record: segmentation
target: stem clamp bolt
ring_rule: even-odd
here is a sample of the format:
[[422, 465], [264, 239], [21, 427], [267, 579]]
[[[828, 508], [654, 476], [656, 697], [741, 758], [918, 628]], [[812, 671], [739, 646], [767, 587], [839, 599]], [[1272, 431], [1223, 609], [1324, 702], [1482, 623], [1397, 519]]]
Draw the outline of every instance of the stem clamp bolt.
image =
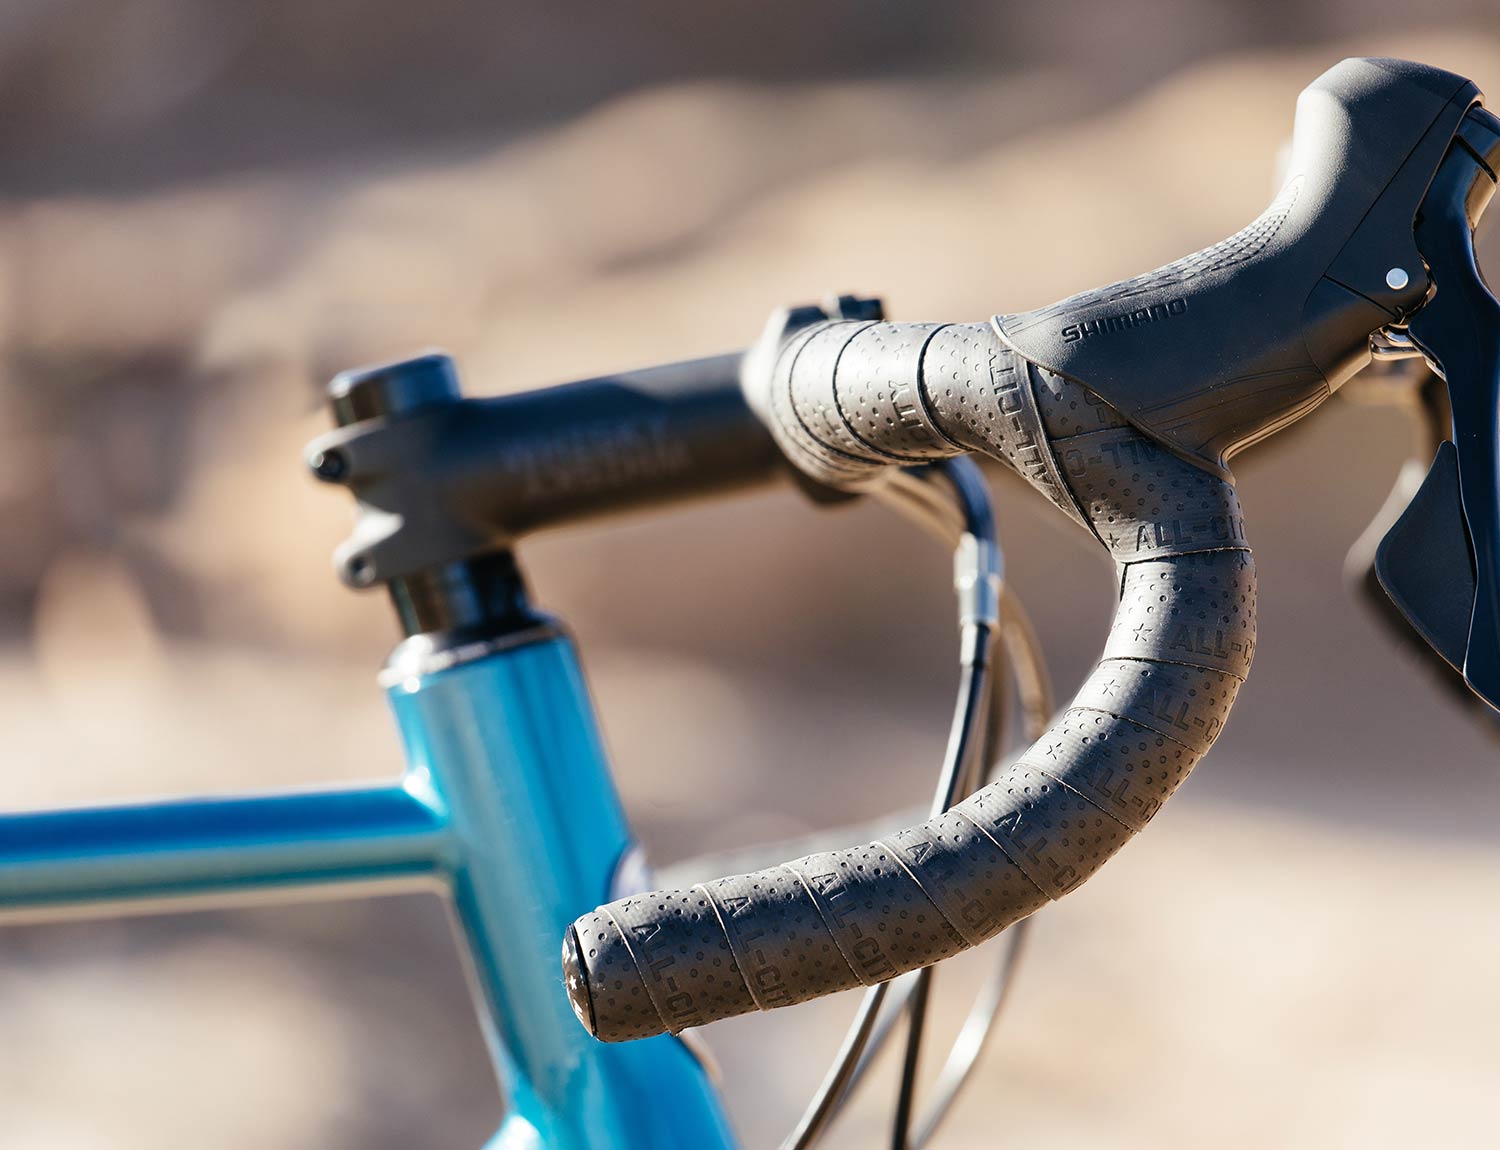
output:
[[309, 461], [309, 466], [318, 478], [325, 481], [334, 482], [343, 478], [348, 474], [349, 466], [347, 455], [336, 449], [316, 452]]

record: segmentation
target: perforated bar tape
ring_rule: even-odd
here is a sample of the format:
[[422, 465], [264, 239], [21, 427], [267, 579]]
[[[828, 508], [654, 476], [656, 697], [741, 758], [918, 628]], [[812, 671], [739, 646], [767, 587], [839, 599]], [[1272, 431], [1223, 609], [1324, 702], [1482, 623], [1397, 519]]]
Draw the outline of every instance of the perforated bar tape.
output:
[[1004, 345], [991, 326], [831, 322], [801, 333], [784, 347], [770, 382], [774, 432], [791, 459], [823, 481], [856, 487], [876, 483], [888, 467], [975, 451], [1003, 461], [1098, 538], [1119, 565], [1120, 600], [1101, 661], [1059, 720], [999, 778], [940, 817], [870, 843], [680, 890], [655, 892], [613, 902], [577, 919], [564, 945], [565, 971], [574, 1009], [590, 1031], [605, 1042], [637, 1038], [880, 982], [974, 946], [1078, 886], [1146, 825], [1216, 739], [1251, 663], [1255, 641], [1255, 575], [1233, 486], [1164, 449], [1081, 386], [1029, 364]]

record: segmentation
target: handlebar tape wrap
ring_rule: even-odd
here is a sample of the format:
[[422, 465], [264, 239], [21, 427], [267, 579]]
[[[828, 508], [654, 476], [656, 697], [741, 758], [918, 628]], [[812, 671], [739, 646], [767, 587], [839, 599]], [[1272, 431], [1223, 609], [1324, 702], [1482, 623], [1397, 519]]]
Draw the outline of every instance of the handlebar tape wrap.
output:
[[1078, 886], [1146, 825], [1216, 739], [1250, 664], [1255, 644], [1255, 574], [1233, 485], [1146, 437], [1095, 394], [1022, 358], [987, 324], [939, 325], [834, 321], [804, 329], [787, 342], [775, 364], [769, 406], [773, 433], [792, 460], [816, 477], [852, 489], [877, 484], [886, 468], [973, 451], [1001, 459], [1101, 541], [1118, 563], [1119, 603], [1101, 661], [1061, 717], [1004, 775], [939, 817], [866, 845], [801, 858], [757, 873], [617, 900], [577, 919], [563, 947], [569, 993], [581, 1021], [602, 1041], [630, 1040], [884, 981], [976, 945]]

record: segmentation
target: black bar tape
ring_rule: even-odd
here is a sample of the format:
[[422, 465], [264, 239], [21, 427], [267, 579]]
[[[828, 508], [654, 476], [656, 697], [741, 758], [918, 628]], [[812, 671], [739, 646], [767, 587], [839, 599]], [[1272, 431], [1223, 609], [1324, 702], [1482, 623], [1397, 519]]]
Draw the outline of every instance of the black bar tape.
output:
[[[737, 875], [701, 886], [713, 900], [748, 990], [762, 1010], [792, 1004], [828, 993], [845, 985], [849, 970], [834, 939], [819, 936], [821, 917], [808, 898], [800, 877], [783, 868], [762, 873], [746, 890]], [[789, 954], [783, 941], [788, 932], [807, 941], [799, 953]]]
[[1099, 537], [1120, 566], [1120, 600], [1101, 661], [1053, 727], [995, 780], [945, 814], [863, 846], [818, 854], [754, 874], [727, 877], [686, 891], [658, 892], [622, 900], [579, 918], [564, 945], [569, 992], [579, 1017], [598, 1038], [616, 1042], [883, 981], [976, 945], [1079, 885], [1145, 826], [1217, 738], [1254, 654], [1255, 575], [1233, 486], [1163, 448], [1078, 384], [1032, 366], [1001, 342], [989, 325], [904, 325], [834, 322], [797, 334], [784, 349], [771, 378], [774, 433], [794, 460], [822, 480], [846, 485], [876, 482], [887, 466], [975, 450], [1002, 460]]
[[1074, 520], [1087, 527], [1087, 521], [1065, 481], [1035, 399], [1031, 366], [1002, 343], [989, 323], [945, 326], [931, 341], [922, 367], [921, 387], [935, 422], [953, 440], [966, 448], [1000, 460], [1020, 474]]
[[768, 406], [773, 436], [795, 465], [829, 485], [853, 488], [880, 478], [892, 461], [867, 447], [844, 426], [832, 397], [832, 381], [845, 346], [869, 324], [854, 322], [817, 323], [791, 337], [782, 349], [775, 363]]
[[919, 463], [952, 456], [961, 446], [944, 437], [926, 404], [921, 388], [922, 364], [930, 355], [929, 343], [947, 330], [939, 325], [907, 324], [873, 324], [857, 333], [847, 344], [835, 378], [829, 380], [834, 402], [847, 425], [869, 452], [889, 463], [894, 458], [906, 463]]

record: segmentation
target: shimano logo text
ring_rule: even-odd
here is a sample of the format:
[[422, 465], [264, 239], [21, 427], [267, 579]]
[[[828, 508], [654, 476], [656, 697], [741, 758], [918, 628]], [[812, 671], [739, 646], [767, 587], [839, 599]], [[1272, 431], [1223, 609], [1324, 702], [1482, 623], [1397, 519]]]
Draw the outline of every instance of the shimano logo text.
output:
[[1064, 342], [1076, 342], [1093, 336], [1131, 329], [1182, 315], [1187, 311], [1186, 299], [1176, 298], [1165, 302], [1093, 321], [1068, 325], [1060, 331]]

